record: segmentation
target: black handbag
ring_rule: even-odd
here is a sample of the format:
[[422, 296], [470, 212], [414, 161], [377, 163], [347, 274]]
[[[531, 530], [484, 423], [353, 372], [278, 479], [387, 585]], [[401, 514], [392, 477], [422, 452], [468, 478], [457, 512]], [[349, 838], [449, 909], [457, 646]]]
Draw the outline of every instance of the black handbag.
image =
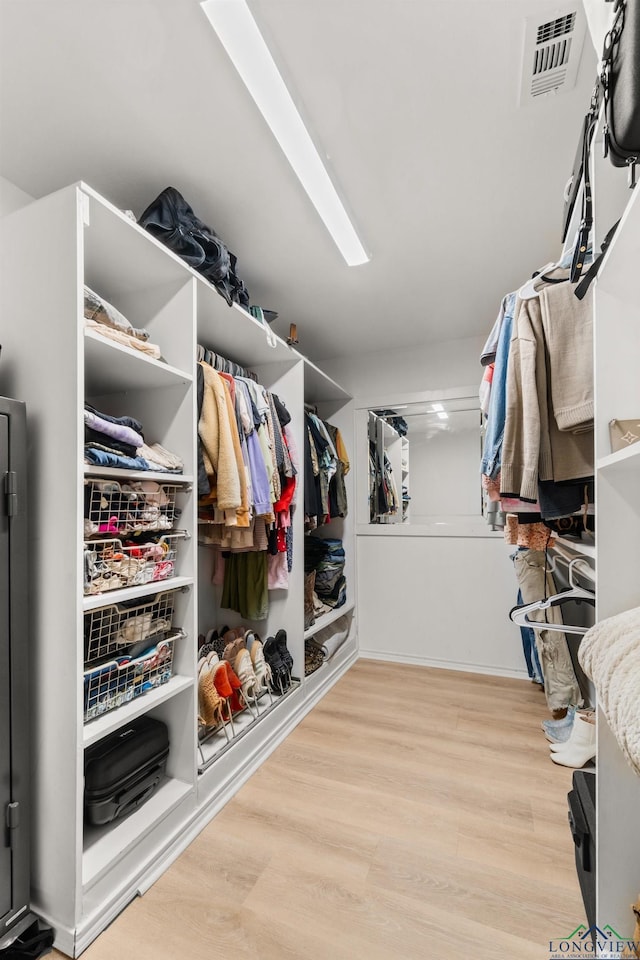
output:
[[630, 186], [635, 185], [635, 166], [640, 156], [640, 0], [616, 0], [613, 25], [606, 38], [602, 60], [603, 66], [601, 77], [605, 105], [604, 148], [614, 166], [621, 167], [629, 166]]
[[213, 230], [197, 217], [192, 208], [175, 188], [167, 186], [146, 209], [137, 222], [214, 285], [230, 306], [235, 301], [247, 309], [249, 305], [249, 294], [244, 283], [238, 278], [236, 270], [237, 260]]
[[[573, 284], [580, 279], [593, 223], [590, 160], [590, 151], [601, 108], [604, 101], [604, 115], [603, 138], [605, 154], [616, 167], [629, 167], [629, 183], [632, 188], [635, 184], [635, 165], [640, 157], [640, 0], [615, 0], [613, 23], [605, 39], [600, 71], [591, 98], [589, 109], [583, 123], [572, 175], [565, 198], [561, 239], [565, 240], [580, 187], [584, 181], [582, 197], [582, 216], [571, 266], [570, 279]], [[589, 283], [593, 280], [602, 261], [601, 255], [591, 269]], [[584, 297], [589, 284], [584, 283], [575, 295]], [[613, 237], [614, 226], [603, 242], [603, 251]]]

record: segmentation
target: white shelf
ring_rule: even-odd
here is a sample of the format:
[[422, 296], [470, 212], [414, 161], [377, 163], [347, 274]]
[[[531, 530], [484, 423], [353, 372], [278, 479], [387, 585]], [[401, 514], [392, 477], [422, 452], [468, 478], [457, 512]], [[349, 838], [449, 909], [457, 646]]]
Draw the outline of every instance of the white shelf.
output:
[[[113, 604], [121, 603], [130, 600], [147, 596], [153, 596], [161, 592], [179, 589], [192, 585], [194, 581], [192, 577], [175, 577], [160, 581], [155, 581], [118, 590], [83, 597], [83, 608], [85, 612]], [[173, 531], [164, 531], [168, 534]]]
[[589, 557], [595, 558], [596, 554], [596, 549], [595, 544], [591, 543], [574, 541], [561, 537], [557, 537], [555, 541], [556, 545], [579, 554]]
[[138, 842], [147, 834], [179, 804], [194, 791], [193, 785], [176, 779], [167, 778], [160, 784], [152, 795], [141, 807], [119, 821], [101, 826], [84, 826], [84, 845], [82, 861], [82, 882], [85, 889], [96, 883], [115, 861], [133, 845]]
[[624, 449], [615, 452], [597, 460], [597, 470], [608, 470], [613, 468], [622, 469], [640, 469], [640, 442], [637, 442]]
[[323, 628], [333, 623], [342, 616], [352, 611], [355, 605], [354, 601], [348, 601], [340, 607], [331, 611], [330, 613], [325, 614], [315, 621], [313, 625], [304, 632], [304, 640], [309, 639]]
[[[84, 475], [88, 478], [95, 478], [112, 479], [124, 481], [133, 480], [152, 480], [160, 483], [190, 485], [194, 482], [194, 477], [190, 475], [169, 473], [153, 471], [141, 471], [84, 464]], [[173, 531], [160, 531], [168, 534]]]
[[350, 395], [338, 384], [307, 358], [295, 351], [298, 357], [302, 358], [305, 364], [304, 381], [304, 398], [307, 403], [320, 403], [330, 401], [341, 401], [345, 403], [351, 399]]
[[98, 396], [115, 393], [125, 392], [133, 388], [141, 389], [169, 387], [192, 383], [193, 375], [147, 356], [136, 350], [106, 339], [87, 327], [84, 332], [85, 352], [85, 391], [88, 396]]
[[297, 362], [298, 357], [282, 339], [276, 336], [275, 347], [271, 347], [267, 341], [267, 332], [264, 325], [238, 304], [229, 305], [207, 281], [198, 275], [197, 284], [197, 333], [198, 341], [201, 345], [250, 370], [257, 366], [285, 361], [292, 363]]
[[195, 681], [191, 678], [177, 675], [173, 677], [166, 683], [136, 698], [130, 702], [95, 719], [87, 722], [83, 728], [83, 747], [88, 747], [135, 718], [147, 713], [154, 708], [193, 686]]

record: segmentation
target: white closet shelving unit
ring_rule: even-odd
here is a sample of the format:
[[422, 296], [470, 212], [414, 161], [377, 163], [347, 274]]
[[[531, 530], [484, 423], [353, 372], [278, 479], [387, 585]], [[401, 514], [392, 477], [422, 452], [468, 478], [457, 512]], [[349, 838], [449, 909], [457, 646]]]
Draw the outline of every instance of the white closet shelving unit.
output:
[[[272, 591], [268, 621], [252, 624], [263, 638], [284, 627], [300, 682], [222, 750], [211, 741], [199, 748], [197, 737], [196, 647], [198, 633], [241, 618], [221, 609], [210, 581], [210, 548], [198, 546], [195, 357], [198, 342], [256, 372], [262, 384], [277, 393], [289, 409], [300, 456], [303, 452], [303, 402], [309, 398], [341, 429], [348, 451], [354, 452], [353, 409], [347, 393], [278, 337], [274, 348], [267, 344], [264, 327], [238, 306], [230, 309], [214, 289], [167, 249], [82, 182], [34, 202], [2, 220], [2, 298], [5, 374], [11, 393], [27, 401], [30, 454], [31, 629], [33, 644], [35, 779], [33, 905], [56, 930], [56, 947], [77, 957], [131, 899], [148, 888], [356, 658], [355, 601], [355, 547], [351, 517], [342, 528], [347, 553], [348, 601], [342, 611], [353, 619], [348, 642], [331, 661], [305, 682], [303, 612], [303, 474], [294, 519], [294, 564], [288, 591]], [[83, 597], [84, 484], [96, 480], [154, 480], [178, 485], [179, 523], [191, 537], [181, 543], [172, 579]], [[86, 723], [83, 719], [84, 618], [108, 605], [171, 590], [175, 600], [174, 625], [184, 633], [174, 644], [173, 674], [168, 682]], [[100, 828], [88, 828], [83, 821], [83, 748], [147, 712], [168, 723], [171, 745], [166, 780], [151, 799], [123, 820]], [[183, 476], [83, 467], [84, 399], [106, 414], [135, 416], [144, 424], [146, 442], [158, 441], [184, 459]], [[165, 362], [154, 360], [83, 329], [83, 286], [85, 282], [160, 344]], [[352, 482], [347, 491], [353, 508]]]
[[[595, 352], [597, 513], [596, 520], [597, 617], [598, 621], [640, 605], [640, 443], [611, 454], [608, 425], [610, 420], [640, 417], [640, 283], [637, 276], [640, 259], [640, 190], [634, 189], [595, 285]], [[623, 935], [631, 934], [634, 925], [630, 905], [640, 892], [640, 843], [635, 828], [640, 801], [640, 779], [627, 763], [601, 711], [598, 715], [597, 808], [598, 824], [597, 846], [598, 868], [597, 915], [600, 927], [608, 924]], [[595, 191], [599, 240], [619, 214], [607, 213], [599, 190]], [[625, 171], [615, 171], [619, 181], [625, 179]], [[598, 170], [610, 173], [601, 163]]]

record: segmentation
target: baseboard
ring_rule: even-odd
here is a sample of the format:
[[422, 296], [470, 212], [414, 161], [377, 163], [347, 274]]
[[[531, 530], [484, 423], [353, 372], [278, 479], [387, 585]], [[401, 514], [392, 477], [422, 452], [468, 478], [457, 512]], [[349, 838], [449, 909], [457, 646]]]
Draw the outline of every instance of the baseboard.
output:
[[337, 662], [327, 664], [328, 669], [323, 686], [306, 698], [301, 698], [300, 703], [271, 734], [267, 742], [260, 743], [232, 777], [222, 783], [219, 790], [215, 791], [205, 802], [195, 809], [192, 815], [155, 855], [152, 862], [145, 865], [135, 877], [131, 877], [125, 885], [119, 888], [108, 902], [101, 904], [99, 910], [84, 918], [75, 933], [71, 930], [56, 928], [56, 948], [70, 956], [78, 957], [136, 896], [143, 895], [162, 875], [216, 815], [233, 797], [269, 756], [276, 749], [311, 710], [358, 659], [358, 649], [353, 649], [349, 655], [340, 657], [340, 650], [336, 654]]
[[516, 679], [529, 679], [525, 670], [518, 671], [490, 665], [437, 659], [424, 657], [411, 656], [382, 651], [367, 650], [361, 647], [359, 653], [359, 658], [364, 659], [392, 662], [444, 669], [470, 673]]

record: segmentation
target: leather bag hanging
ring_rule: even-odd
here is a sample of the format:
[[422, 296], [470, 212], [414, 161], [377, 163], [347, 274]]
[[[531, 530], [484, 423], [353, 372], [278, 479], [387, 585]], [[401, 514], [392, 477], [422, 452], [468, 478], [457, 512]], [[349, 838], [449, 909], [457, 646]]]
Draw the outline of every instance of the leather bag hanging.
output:
[[238, 277], [236, 271], [237, 260], [214, 231], [198, 218], [191, 207], [175, 188], [167, 186], [140, 216], [138, 223], [213, 284], [230, 306], [235, 301], [247, 309], [249, 305], [249, 295], [245, 285]]
[[[605, 154], [615, 166], [629, 167], [629, 186], [635, 186], [635, 165], [640, 157], [640, 0], [615, 0], [612, 26], [606, 35], [600, 69], [583, 124], [572, 175], [565, 197], [562, 228], [562, 241], [566, 239], [574, 207], [582, 186], [582, 215], [569, 278], [574, 283], [580, 279], [593, 223], [590, 159], [590, 152], [603, 101], [604, 105], [603, 141]], [[595, 277], [602, 258], [600, 257], [591, 272], [590, 281]], [[615, 226], [604, 240], [603, 251], [612, 238]], [[581, 286], [581, 296], [585, 295], [588, 284]]]
[[604, 148], [614, 166], [621, 167], [629, 166], [630, 186], [635, 185], [635, 166], [640, 156], [640, 0], [616, 0], [613, 24], [605, 39], [602, 61], [603, 66], [601, 77], [605, 105]]

